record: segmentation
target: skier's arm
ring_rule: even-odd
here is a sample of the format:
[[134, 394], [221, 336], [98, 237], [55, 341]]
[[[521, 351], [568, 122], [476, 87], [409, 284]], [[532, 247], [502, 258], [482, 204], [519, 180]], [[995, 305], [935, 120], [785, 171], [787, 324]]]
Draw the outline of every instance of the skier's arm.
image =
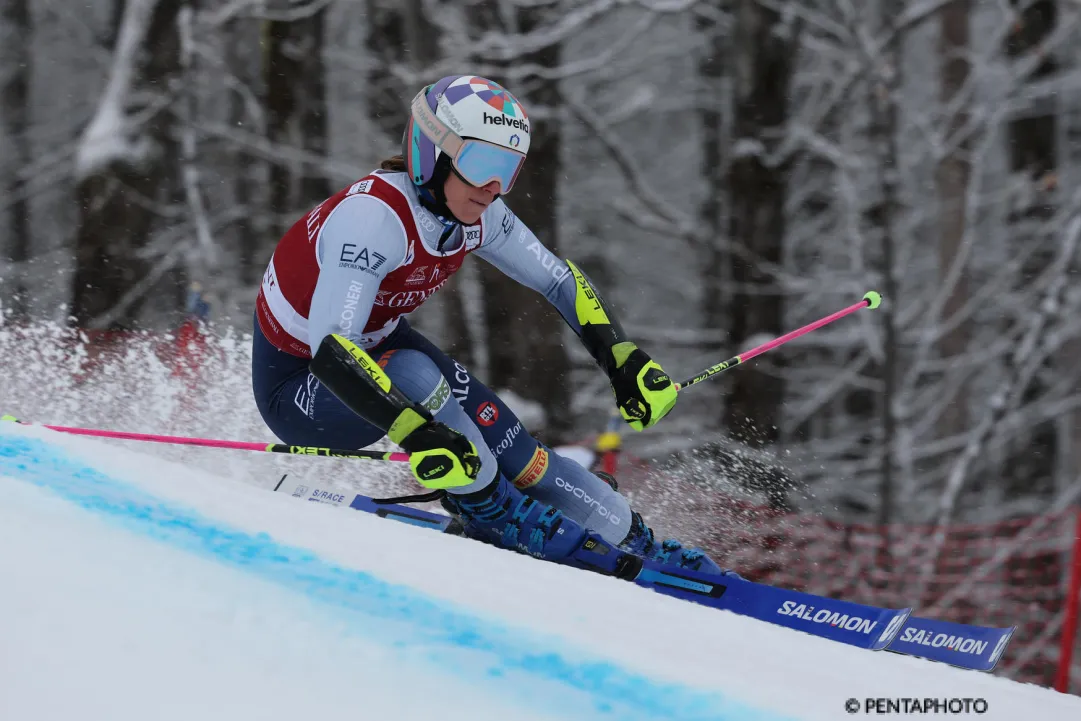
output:
[[528, 227], [518, 219], [500, 199], [495, 201], [485, 214], [485, 238], [475, 253], [519, 283], [541, 294], [554, 306], [574, 331], [580, 335], [581, 327], [576, 315], [574, 282], [567, 264], [548, 250]]
[[592, 356], [609, 376], [621, 414], [636, 431], [656, 424], [676, 403], [677, 393], [672, 381], [659, 365], [627, 337], [620, 323], [584, 273], [572, 262], [559, 259], [544, 247], [528, 227], [514, 216], [498, 199], [486, 213], [492, 220], [484, 225], [490, 229], [476, 253], [510, 277], [541, 294], [556, 308], [579, 337]]
[[475, 446], [461, 434], [434, 420], [425, 406], [412, 401], [392, 385], [390, 379], [361, 347], [360, 340], [383, 278], [405, 261], [408, 248], [405, 231], [395, 213], [371, 196], [359, 195], [344, 199], [325, 220], [316, 241], [320, 270], [309, 313], [309, 335], [313, 356], [308, 369], [335, 396], [358, 415], [385, 432], [391, 440], [410, 453], [411, 468], [420, 483], [430, 488], [451, 488], [470, 484], [477, 476], [481, 466]]
[[395, 213], [375, 197], [357, 194], [344, 199], [326, 218], [316, 240], [316, 251], [320, 269], [308, 316], [310, 347], [314, 356], [323, 338], [331, 334], [338, 334], [359, 344], [377, 295], [378, 287], [385, 277], [405, 260], [408, 248], [405, 230]]

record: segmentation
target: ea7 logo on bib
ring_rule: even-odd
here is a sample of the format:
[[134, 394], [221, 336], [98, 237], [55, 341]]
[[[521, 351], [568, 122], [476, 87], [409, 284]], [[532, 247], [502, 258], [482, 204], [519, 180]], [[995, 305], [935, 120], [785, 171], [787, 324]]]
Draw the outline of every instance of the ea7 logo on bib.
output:
[[359, 250], [357, 244], [347, 243], [342, 246], [339, 262], [339, 267], [348, 267], [375, 275], [377, 270], [385, 263], [386, 257], [374, 251], [370, 252], [366, 247]]

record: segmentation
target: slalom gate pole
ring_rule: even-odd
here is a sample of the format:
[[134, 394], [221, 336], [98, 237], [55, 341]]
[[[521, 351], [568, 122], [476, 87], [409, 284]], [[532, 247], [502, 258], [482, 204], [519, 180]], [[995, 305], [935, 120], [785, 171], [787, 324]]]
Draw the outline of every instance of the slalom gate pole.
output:
[[23, 422], [11, 416], [3, 416], [0, 420], [17, 422], [22, 425], [43, 427], [51, 430], [70, 434], [106, 438], [168, 444], [231, 449], [296, 455], [350, 458], [384, 461], [408, 462], [409, 454], [402, 452], [388, 452], [285, 445], [286, 444], [235, 441], [126, 432], [30, 423]]
[[676, 385], [677, 391], [706, 380], [724, 371], [741, 364], [759, 355], [777, 347], [793, 339], [806, 334], [866, 307], [873, 309], [878, 308], [881, 302], [881, 295], [874, 291], [868, 291], [861, 301], [848, 307], [754, 348], [708, 368], [694, 376]]
[[1081, 606], [1081, 507], [1076, 511], [1076, 524], [1071, 556], [1070, 573], [1067, 589], [1067, 597], [1064, 610], [1064, 620], [1061, 633], [1058, 665], [1053, 688], [1061, 693], [1069, 693], [1071, 668], [1078, 625], [1079, 604]]

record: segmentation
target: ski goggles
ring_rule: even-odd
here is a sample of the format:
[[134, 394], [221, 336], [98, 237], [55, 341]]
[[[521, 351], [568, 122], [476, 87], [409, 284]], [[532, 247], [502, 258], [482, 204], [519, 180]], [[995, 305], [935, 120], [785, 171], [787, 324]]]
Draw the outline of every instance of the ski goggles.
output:
[[464, 181], [475, 187], [481, 187], [495, 180], [500, 186], [500, 194], [506, 194], [511, 190], [524, 163], [526, 156], [520, 152], [486, 141], [472, 138], [463, 138], [456, 133], [431, 110], [425, 96], [427, 91], [421, 91], [414, 99], [412, 106], [412, 115], [415, 125], [414, 133], [418, 130], [450, 158], [454, 169]]

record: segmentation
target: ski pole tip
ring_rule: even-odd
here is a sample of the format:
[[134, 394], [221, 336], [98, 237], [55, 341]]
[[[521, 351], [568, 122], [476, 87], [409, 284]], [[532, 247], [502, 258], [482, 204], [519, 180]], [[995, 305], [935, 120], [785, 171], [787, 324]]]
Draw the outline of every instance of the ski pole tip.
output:
[[879, 307], [882, 299], [880, 294], [875, 291], [868, 291], [862, 298], [868, 302], [868, 307], [871, 309], [875, 309]]

